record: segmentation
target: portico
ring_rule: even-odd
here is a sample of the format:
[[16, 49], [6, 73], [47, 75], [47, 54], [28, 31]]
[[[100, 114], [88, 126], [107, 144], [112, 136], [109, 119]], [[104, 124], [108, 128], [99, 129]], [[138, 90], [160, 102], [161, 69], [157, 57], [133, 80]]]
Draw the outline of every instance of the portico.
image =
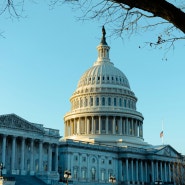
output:
[[57, 173], [58, 175], [58, 147], [59, 131], [54, 129], [45, 128], [39, 124], [31, 123], [25, 120], [14, 114], [7, 115], [0, 115], [0, 144], [1, 148], [0, 155], [0, 159], [3, 164], [3, 174], [22, 175], [27, 175], [48, 174], [46, 175]]

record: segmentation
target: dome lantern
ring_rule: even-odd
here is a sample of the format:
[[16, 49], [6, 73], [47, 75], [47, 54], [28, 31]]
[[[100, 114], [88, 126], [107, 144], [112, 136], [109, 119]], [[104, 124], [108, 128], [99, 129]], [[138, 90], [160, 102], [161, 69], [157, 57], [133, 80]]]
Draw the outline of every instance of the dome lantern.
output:
[[102, 28], [102, 38], [100, 43], [97, 48], [98, 52], [98, 58], [96, 63], [95, 64], [95, 65], [99, 63], [100, 62], [110, 62], [109, 56], [109, 52], [110, 48], [107, 44], [106, 41], [106, 36], [105, 38], [106, 32], [104, 26]]

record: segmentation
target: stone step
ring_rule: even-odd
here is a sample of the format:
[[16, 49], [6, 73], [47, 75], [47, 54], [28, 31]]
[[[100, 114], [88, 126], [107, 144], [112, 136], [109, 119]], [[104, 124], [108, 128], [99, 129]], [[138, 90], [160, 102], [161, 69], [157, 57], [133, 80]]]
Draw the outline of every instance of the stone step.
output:
[[14, 175], [16, 176], [12, 176], [12, 178], [15, 178], [15, 185], [46, 185], [46, 183], [45, 183], [39, 179], [34, 176], [29, 176], [25, 175], [27, 176], [21, 175]]

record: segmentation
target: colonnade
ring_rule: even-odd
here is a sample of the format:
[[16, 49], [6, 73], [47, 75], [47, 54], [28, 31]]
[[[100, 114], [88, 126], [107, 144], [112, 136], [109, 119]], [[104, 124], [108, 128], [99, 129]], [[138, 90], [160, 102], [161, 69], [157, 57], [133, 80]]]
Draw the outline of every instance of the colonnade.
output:
[[[58, 145], [53, 143], [47, 142], [42, 139], [35, 139], [23, 137], [12, 135], [4, 135], [2, 134], [0, 138], [1, 150], [1, 162], [2, 160], [4, 170], [8, 173], [15, 174], [20, 174], [24, 175], [29, 173], [30, 175], [34, 175], [36, 171], [37, 172], [47, 171], [49, 172], [54, 171], [58, 171]], [[55, 164], [51, 164], [53, 160]]]
[[120, 179], [118, 180], [126, 182], [129, 184], [140, 183], [148, 182], [149, 183], [153, 183], [156, 181], [160, 180], [164, 182], [173, 182], [173, 173], [175, 169], [174, 168], [174, 163], [173, 163], [169, 161], [151, 160], [142, 159], [144, 160], [139, 159], [129, 158], [123, 158], [123, 159], [119, 161], [119, 172], [120, 174], [118, 175]]
[[143, 137], [142, 121], [138, 119], [125, 117], [115, 116], [86, 116], [84, 117], [71, 118], [71, 119], [65, 121], [65, 137], [73, 135], [79, 135], [98, 134], [111, 134], [116, 135], [114, 134], [122, 135], [126, 135], [138, 137]]

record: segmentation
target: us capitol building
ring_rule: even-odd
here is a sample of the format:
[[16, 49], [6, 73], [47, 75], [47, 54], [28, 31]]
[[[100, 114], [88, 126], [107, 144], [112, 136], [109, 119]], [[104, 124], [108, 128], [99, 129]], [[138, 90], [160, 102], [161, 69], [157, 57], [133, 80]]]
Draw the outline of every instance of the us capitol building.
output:
[[43, 125], [27, 121], [15, 114], [0, 115], [0, 154], [1, 170], [4, 175], [8, 174], [13, 175], [31, 175], [36, 176], [48, 184], [58, 181], [59, 179], [64, 182], [64, 174], [66, 170], [70, 172], [72, 177], [68, 184], [81, 185], [103, 185], [108, 184], [110, 179], [114, 179], [113, 184], [152, 184], [157, 181], [161, 181], [169, 184], [173, 184], [181, 173], [176, 174], [179, 168], [177, 164], [184, 159], [182, 155], [169, 145], [154, 146], [144, 141], [143, 134], [143, 116], [136, 108], [137, 99], [134, 93], [131, 89], [127, 78], [122, 71], [115, 67], [109, 57], [109, 52], [110, 48], [106, 41], [106, 33], [103, 26], [101, 43], [97, 46], [98, 54], [98, 58], [91, 68], [86, 71], [81, 77], [75, 91], [70, 98], [71, 110], [64, 116], [65, 132], [65, 136], [61, 138], [59, 134], [59, 130], [44, 127]]
[[64, 170], [70, 170], [72, 176], [73, 184], [78, 185], [84, 184], [93, 185], [108, 184], [111, 176], [116, 180], [115, 184], [136, 184], [153, 183], [159, 181], [173, 183], [176, 178], [177, 167], [176, 162], [183, 157], [174, 149], [168, 145], [154, 146], [144, 142], [143, 133], [143, 116], [136, 108], [137, 99], [134, 93], [131, 89], [127, 78], [124, 73], [114, 66], [109, 57], [109, 52], [110, 48], [106, 41], [104, 26], [102, 30], [103, 35], [100, 43], [97, 48], [98, 52], [98, 58], [91, 68], [86, 71], [81, 77], [75, 91], [70, 98], [71, 106], [71, 110], [64, 116], [65, 130], [65, 137], [60, 140], [60, 156], [59, 166]]

